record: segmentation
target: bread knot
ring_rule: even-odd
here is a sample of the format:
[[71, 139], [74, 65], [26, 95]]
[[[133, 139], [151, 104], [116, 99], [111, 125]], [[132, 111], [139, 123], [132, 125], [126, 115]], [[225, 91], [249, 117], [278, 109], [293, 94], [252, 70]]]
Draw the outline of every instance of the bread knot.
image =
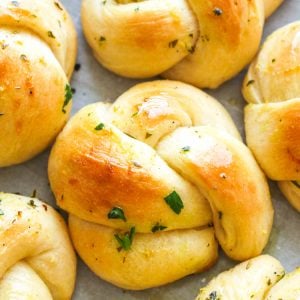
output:
[[50, 144], [66, 122], [71, 107], [70, 102], [72, 98], [71, 88], [68, 82], [74, 67], [76, 52], [76, 33], [70, 17], [60, 2], [49, 0], [42, 1], [20, 0], [16, 1], [4, 0], [0, 3], [0, 122], [1, 129], [0, 136], [0, 167], [20, 163], [31, 158], [43, 150]]
[[145, 78], [161, 74], [168, 79], [179, 80], [201, 87], [215, 88], [238, 73], [251, 61], [258, 49], [261, 38], [265, 16], [271, 14], [283, 0], [252, 0], [216, 0], [210, 1], [182, 0], [114, 1], [82, 0], [82, 22], [85, 36], [94, 53], [97, 60], [106, 68], [122, 76], [134, 78]]
[[20, 298], [54, 300], [59, 299], [64, 300], [71, 299], [75, 283], [76, 267], [76, 258], [63, 220], [56, 211], [46, 204], [37, 199], [10, 194], [0, 193], [0, 237], [1, 241], [0, 248], [0, 299], [13, 299]]
[[79, 254], [94, 272], [103, 278], [121, 287], [131, 289], [142, 289], [164, 284], [190, 274], [204, 270], [213, 264], [217, 257], [217, 245], [214, 234], [227, 255], [234, 259], [243, 260], [259, 254], [267, 243], [273, 219], [273, 211], [266, 179], [246, 146], [242, 143], [236, 127], [226, 111], [216, 100], [194, 87], [175, 81], [155, 81], [137, 85], [123, 94], [112, 104], [97, 103], [86, 106], [73, 117], [59, 136], [52, 150], [49, 161], [49, 179], [58, 205], [70, 213], [69, 223], [72, 239]]
[[299, 47], [300, 23], [296, 22], [288, 25], [274, 32], [266, 41], [257, 57], [251, 65], [243, 85], [243, 93], [246, 100], [250, 103], [245, 110], [245, 123], [247, 142], [267, 176], [274, 180], [279, 181], [279, 187], [290, 202], [300, 212], [300, 97], [300, 88], [299, 84], [300, 76], [300, 52]]
[[196, 300], [219, 299], [229, 300], [234, 299], [274, 300], [283, 299], [287, 297], [289, 299], [296, 299], [300, 297], [299, 287], [300, 271], [300, 267], [288, 274], [286, 274], [284, 268], [278, 260], [269, 255], [262, 255], [244, 262], [227, 271], [223, 272], [216, 277], [212, 279], [206, 287], [200, 289], [199, 293]]

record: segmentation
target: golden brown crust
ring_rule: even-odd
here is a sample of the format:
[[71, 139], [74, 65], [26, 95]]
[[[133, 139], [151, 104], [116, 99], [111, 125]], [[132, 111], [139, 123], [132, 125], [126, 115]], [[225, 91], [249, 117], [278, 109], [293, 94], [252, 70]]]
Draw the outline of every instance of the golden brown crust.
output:
[[[281, 181], [300, 181], [300, 138], [299, 134], [300, 128], [300, 102], [299, 98], [300, 94], [299, 84], [300, 76], [299, 68], [300, 62], [300, 54], [298, 45], [299, 41], [300, 25], [299, 21], [285, 26], [279, 29], [269, 36], [257, 57], [251, 65], [243, 85], [243, 93], [246, 100], [250, 103], [245, 110], [245, 118], [246, 136], [247, 142], [265, 172], [271, 179]], [[293, 189], [293, 184], [285, 182], [279, 185], [291, 203], [295, 206], [300, 202], [299, 194], [295, 193]]]
[[188, 275], [206, 270], [214, 264], [218, 256], [217, 249], [217, 245], [212, 228], [202, 230], [198, 229], [177, 230], [160, 233], [136, 234], [130, 251], [116, 251], [119, 246], [114, 236], [121, 232], [110, 228], [84, 221], [70, 214], [69, 223], [70, 231], [75, 247], [79, 254], [83, 259], [97, 275], [110, 282], [122, 288], [137, 290], [153, 287], [171, 282]]
[[[248, 149], [240, 142], [240, 137], [229, 115], [217, 101], [194, 87], [175, 81], [155, 81], [136, 85], [118, 98], [113, 105], [98, 103], [85, 107], [71, 119], [57, 139], [50, 156], [48, 170], [50, 183], [58, 204], [71, 213], [70, 222], [71, 234], [79, 254], [95, 273], [118, 286], [131, 289], [142, 289], [167, 283], [186, 275], [206, 268], [216, 260], [215, 244], [212, 252], [200, 251], [208, 239], [212, 240], [212, 229], [204, 229], [211, 225], [212, 213], [217, 237], [227, 254], [233, 259], [244, 259], [260, 254], [268, 239], [273, 219], [273, 211], [267, 183]], [[138, 272], [128, 275], [121, 259], [128, 256], [129, 265]], [[158, 271], [164, 260], [169, 267], [175, 263], [174, 267]], [[149, 257], [139, 256], [146, 251], [154, 254]], [[159, 255], [160, 249], [164, 249], [163, 259]], [[117, 218], [112, 217], [112, 213], [119, 214]], [[136, 233], [132, 241], [132, 233], [135, 229]], [[122, 235], [124, 240], [120, 240], [117, 235]], [[185, 160], [191, 154], [192, 160]], [[189, 134], [199, 129], [199, 133]], [[199, 142], [199, 134], [204, 137]], [[163, 231], [158, 236], [155, 231]]]
[[200, 87], [214, 88], [232, 77], [248, 64], [254, 56], [259, 46], [265, 15], [264, 10], [268, 16], [278, 7], [282, 0], [271, 1], [267, 0], [223, 0], [203, 1], [169, 0], [162, 2], [158, 0], [144, 1], [110, 1], [83, 0], [82, 5], [82, 20], [85, 36], [99, 62], [112, 71], [123, 76], [139, 78], [150, 77], [162, 73], [166, 78], [184, 81]]
[[[1, 100], [0, 107], [0, 124], [2, 129], [0, 133], [1, 142], [0, 153], [0, 166], [7, 166], [25, 161], [31, 158], [43, 150], [50, 144], [66, 122], [72, 105], [64, 103], [70, 94], [67, 75], [70, 77], [73, 69], [76, 52], [76, 36], [69, 16], [59, 2], [47, 1], [18, 1], [17, 7], [12, 1], [1, 1], [0, 8], [0, 93]], [[59, 20], [61, 27], [57, 24]]]
[[213, 1], [190, 1], [192, 8], [198, 19], [200, 31], [200, 37], [197, 41], [194, 53], [190, 55], [172, 68], [164, 73], [167, 78], [184, 81], [200, 87], [204, 87], [215, 88], [233, 76], [249, 63], [257, 51], [261, 37], [264, 19], [263, 10], [261, 1], [245, 1], [241, 0], [237, 1], [229, 0], [224, 1], [217, 0]]
[[[245, 145], [223, 132], [221, 133], [210, 127], [192, 127], [190, 128], [180, 128], [161, 141], [157, 148], [160, 155], [177, 171], [197, 186], [210, 203], [213, 214], [214, 224], [218, 241], [227, 255], [236, 260], [244, 260], [260, 254], [266, 245], [272, 227], [273, 211], [268, 188], [265, 178], [250, 152]], [[186, 154], [180, 150], [189, 145], [190, 149]]]
[[87, 40], [92, 48], [97, 59], [107, 68], [112, 70], [118, 74], [129, 77], [150, 77], [154, 74], [158, 74], [174, 65], [184, 57], [188, 55], [191, 48], [197, 39], [198, 33], [197, 22], [186, 1], [182, 0], [173, 1], [169, 0], [162, 2], [158, 0], [136, 3], [120, 4], [110, 0], [105, 2], [94, 0], [87, 0], [82, 2], [82, 19], [83, 29]]
[[[86, 220], [116, 228], [128, 229], [133, 223], [139, 232], [151, 232], [152, 227], [159, 221], [170, 229], [189, 228], [205, 225], [211, 222], [211, 213], [207, 202], [194, 186], [180, 177], [149, 147], [129, 137], [107, 122], [98, 112], [102, 110], [103, 104], [99, 103], [88, 106], [79, 112], [68, 124], [63, 133], [59, 136], [51, 153], [49, 164], [49, 177], [51, 181], [51, 185], [59, 205], [68, 211]], [[181, 195], [185, 208], [179, 216], [174, 213], [163, 199], [175, 190]], [[107, 215], [113, 207], [120, 207], [124, 210], [128, 222], [119, 221], [108, 219]], [[98, 131], [94, 128], [101, 122], [105, 123], [105, 129]]]
[[250, 148], [254, 153], [267, 175], [274, 180], [299, 180], [300, 164], [300, 98], [284, 101], [283, 102], [264, 104], [252, 104], [247, 106], [245, 110], [245, 118], [247, 138], [247, 142]]
[[49, 0], [40, 1], [22, 0], [17, 1], [17, 4], [9, 0], [2, 0], [0, 6], [0, 27], [12, 27], [13, 31], [16, 28], [21, 31], [23, 30], [28, 31], [39, 37], [48, 45], [49, 45], [70, 80], [74, 68], [77, 51], [77, 44], [76, 33], [72, 19], [59, 0], [55, 1]]

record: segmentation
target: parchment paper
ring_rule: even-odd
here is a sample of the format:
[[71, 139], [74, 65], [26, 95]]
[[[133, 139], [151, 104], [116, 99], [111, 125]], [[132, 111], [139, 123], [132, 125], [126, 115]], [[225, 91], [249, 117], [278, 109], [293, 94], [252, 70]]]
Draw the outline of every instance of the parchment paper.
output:
[[[194, 299], [200, 287], [205, 285], [214, 275], [236, 264], [220, 252], [220, 257], [217, 264], [209, 271], [198, 275], [192, 275], [169, 285], [140, 292], [125, 291], [101, 280], [92, 273], [83, 262], [79, 260], [76, 289], [73, 296], [75, 300], [82, 299], [86, 300], [93, 299], [117, 299], [177, 300]], [[82, 32], [80, 21], [80, 0], [61, 0], [72, 16], [78, 30], [79, 45], [78, 62], [81, 66], [80, 70], [74, 73], [71, 86], [76, 89], [73, 101], [73, 114], [87, 104], [99, 101], [111, 101], [139, 81], [121, 78], [104, 69], [97, 63], [85, 41]], [[300, 265], [300, 216], [286, 201], [274, 183], [270, 182], [272, 197], [275, 209], [275, 220], [270, 241], [264, 252], [273, 255], [281, 261], [285, 268], [289, 271]], [[33, 190], [37, 189], [37, 197], [54, 206], [55, 202], [49, 187], [47, 176], [47, 164], [49, 149], [32, 160], [23, 164], [13, 167], [0, 169], [0, 191], [13, 193], [18, 192], [24, 195], [31, 195]], [[226, 83], [219, 89], [207, 92], [215, 97], [229, 110], [239, 129], [243, 134], [243, 108], [245, 103], [240, 92], [241, 83], [245, 74], [245, 70], [234, 79]], [[300, 0], [285, 0], [285, 2], [279, 9], [266, 23], [264, 33], [264, 38], [276, 29], [293, 21], [300, 20]], [[128, 270], [129, 273], [135, 270]]]

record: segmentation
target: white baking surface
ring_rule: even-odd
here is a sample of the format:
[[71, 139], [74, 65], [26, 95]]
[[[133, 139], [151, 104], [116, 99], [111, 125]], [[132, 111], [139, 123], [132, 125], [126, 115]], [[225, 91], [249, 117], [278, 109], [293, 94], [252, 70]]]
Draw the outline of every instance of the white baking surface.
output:
[[[87, 300], [92, 299], [127, 300], [131, 299], [164, 300], [177, 300], [194, 299], [200, 287], [204, 285], [214, 276], [235, 264], [220, 251], [220, 257], [216, 265], [207, 272], [190, 276], [169, 285], [140, 292], [124, 291], [98, 278], [79, 259], [76, 288], [73, 299], [82, 299]], [[61, 0], [72, 16], [77, 28], [79, 41], [78, 62], [81, 66], [80, 70], [74, 73], [71, 84], [76, 90], [73, 100], [73, 114], [87, 104], [99, 101], [111, 101], [139, 81], [121, 78], [102, 68], [95, 60], [83, 37], [80, 21], [80, 0]], [[289, 271], [300, 265], [300, 216], [286, 201], [274, 183], [270, 182], [272, 197], [275, 209], [275, 220], [270, 240], [268, 245], [264, 252], [273, 255], [281, 261], [285, 268]], [[37, 190], [37, 197], [54, 206], [54, 199], [51, 193], [47, 177], [47, 164], [49, 149], [32, 160], [21, 165], [0, 169], [0, 191], [13, 193], [18, 192], [25, 195], [31, 195], [33, 190]], [[243, 134], [243, 108], [245, 104], [240, 92], [241, 83], [245, 74], [245, 70], [234, 79], [226, 83], [219, 89], [207, 92], [215, 97], [229, 110], [239, 129]], [[285, 2], [279, 9], [266, 23], [264, 34], [264, 38], [276, 29], [286, 24], [300, 19], [300, 0], [285, 0]], [[135, 270], [128, 270], [129, 273]]]

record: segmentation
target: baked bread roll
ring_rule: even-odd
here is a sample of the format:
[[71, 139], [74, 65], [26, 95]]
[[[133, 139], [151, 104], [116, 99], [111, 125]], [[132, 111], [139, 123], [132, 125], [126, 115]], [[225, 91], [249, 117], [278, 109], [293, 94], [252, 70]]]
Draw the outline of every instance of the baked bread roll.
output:
[[56, 211], [46, 204], [36, 199], [17, 195], [0, 193], [0, 236], [1, 240], [0, 263], [0, 299], [55, 299], [71, 299], [74, 287], [76, 271], [76, 258], [63, 220]]
[[20, 163], [31, 158], [46, 148], [53, 140], [67, 120], [71, 106], [70, 102], [72, 97], [71, 89], [68, 80], [71, 76], [75, 61], [76, 51], [76, 33], [69, 15], [59, 1], [45, 0], [20, 0], [16, 1], [2, 0], [0, 4], [0, 122], [1, 129], [0, 134], [0, 167]]
[[300, 22], [296, 22], [288, 25], [274, 32], [266, 41], [257, 57], [251, 65], [243, 85], [243, 93], [246, 100], [250, 103], [245, 110], [245, 123], [247, 143], [265, 172], [272, 180], [279, 181], [279, 187], [290, 202], [300, 212], [300, 98], [300, 88], [299, 84], [300, 76], [299, 68], [300, 64], [300, 49], [298, 46], [298, 42], [300, 30]]
[[242, 142], [235, 126], [227, 112], [216, 100], [194, 87], [175, 81], [154, 81], [137, 85], [120, 96], [113, 105], [97, 103], [86, 106], [71, 119], [57, 139], [50, 156], [48, 169], [50, 184], [59, 206], [70, 213], [69, 224], [73, 242], [80, 256], [98, 276], [118, 286], [128, 289], [143, 289], [168, 283], [187, 275], [207, 269], [214, 263], [217, 257], [217, 246], [214, 236], [214, 231], [223, 249], [231, 258], [242, 260], [260, 254], [268, 240], [273, 218], [273, 210], [266, 181], [250, 152]]
[[215, 278], [210, 281], [208, 285], [200, 290], [196, 300], [218, 299], [227, 300], [253, 299], [256, 300], [294, 300], [299, 299], [300, 295], [299, 283], [300, 275], [300, 270], [298, 269], [286, 275], [284, 269], [278, 260], [268, 255], [261, 255], [261, 256], [251, 259], [240, 264], [231, 269], [220, 274]]
[[174, 0], [128, 1], [122, 0], [114, 1], [82, 0], [82, 24], [87, 41], [93, 50], [95, 57], [103, 66], [117, 74], [127, 77], [138, 78], [151, 77], [162, 73], [165, 78], [187, 82], [199, 87], [215, 88], [225, 81], [233, 77], [251, 61], [258, 49], [261, 38], [265, 15], [270, 15], [283, 0], [229, 0], [219, 1]]

